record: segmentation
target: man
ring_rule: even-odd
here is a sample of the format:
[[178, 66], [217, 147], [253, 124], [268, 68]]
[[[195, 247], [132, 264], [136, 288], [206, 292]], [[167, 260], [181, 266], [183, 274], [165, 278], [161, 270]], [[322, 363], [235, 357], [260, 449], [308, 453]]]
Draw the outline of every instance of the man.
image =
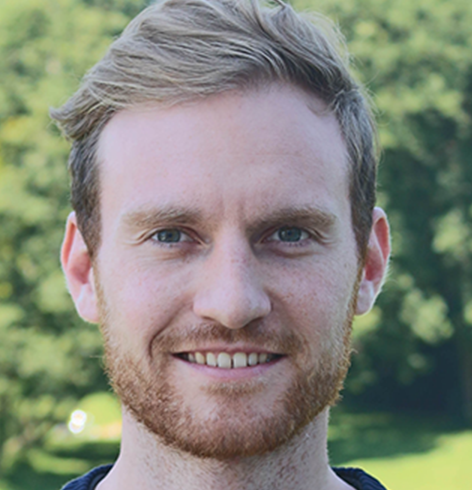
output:
[[381, 286], [389, 257], [389, 232], [384, 212], [374, 207], [376, 160], [373, 125], [366, 101], [338, 51], [339, 40], [327, 23], [316, 17], [314, 25], [279, 1], [273, 10], [249, 0], [169, 0], [149, 7], [133, 20], [102, 60], [89, 72], [77, 93], [60, 109], [51, 113], [73, 143], [70, 159], [73, 212], [69, 218], [61, 257], [70, 292], [81, 317], [100, 324], [104, 336], [107, 372], [124, 408], [121, 454], [113, 466], [101, 467], [64, 487], [68, 490], [235, 489], [372, 490], [385, 488], [360, 470], [329, 468], [326, 447], [328, 410], [336, 401], [349, 364], [351, 317], [369, 311]]

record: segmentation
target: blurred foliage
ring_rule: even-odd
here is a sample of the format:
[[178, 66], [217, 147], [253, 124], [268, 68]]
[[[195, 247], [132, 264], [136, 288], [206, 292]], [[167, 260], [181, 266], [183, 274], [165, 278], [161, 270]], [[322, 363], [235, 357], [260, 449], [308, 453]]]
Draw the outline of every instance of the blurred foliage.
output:
[[[378, 108], [383, 154], [380, 177], [380, 201], [387, 209], [392, 223], [394, 252], [391, 271], [385, 290], [373, 312], [357, 321], [354, 340], [357, 352], [346, 390], [346, 403], [434, 412], [472, 419], [472, 164], [471, 112], [472, 108], [472, 4], [458, 0], [294, 0], [296, 7], [319, 10], [338, 22], [348, 41], [359, 77], [367, 85]], [[48, 118], [48, 107], [61, 105], [75, 90], [83, 73], [103, 54], [110, 42], [147, 2], [138, 0], [4, 0], [0, 4], [0, 443], [0, 452], [18, 453], [40, 442], [57, 421], [64, 422], [80, 397], [107, 386], [100, 369], [101, 342], [96, 328], [79, 322], [69, 300], [59, 268], [58, 256], [64, 222], [69, 211], [66, 166], [68, 147]]]
[[77, 399], [86, 393], [106, 386], [100, 367], [101, 342], [96, 327], [85, 325], [77, 319], [67, 294], [58, 261], [58, 257], [64, 223], [69, 211], [66, 161], [69, 148], [48, 118], [49, 107], [60, 105], [77, 87], [81, 76], [103, 54], [113, 37], [118, 35], [129, 20], [143, 6], [143, 2], [134, 1], [24, 0], [3, 0], [0, 4], [0, 229], [0, 409], [0, 453], [5, 448], [11, 452], [22, 451], [42, 440], [53, 424], [66, 420]]
[[300, 0], [294, 2], [297, 7], [318, 10], [332, 18], [345, 34], [358, 76], [368, 87], [377, 108], [383, 156], [380, 171], [380, 201], [388, 210], [393, 232], [393, 255], [391, 273], [372, 319], [360, 319], [355, 339], [358, 352], [347, 386], [347, 400], [355, 401], [351, 393], [364, 393], [362, 400], [366, 403], [390, 408], [428, 410], [459, 417], [472, 423], [472, 130], [471, 121], [472, 99], [472, 4], [458, 0]]

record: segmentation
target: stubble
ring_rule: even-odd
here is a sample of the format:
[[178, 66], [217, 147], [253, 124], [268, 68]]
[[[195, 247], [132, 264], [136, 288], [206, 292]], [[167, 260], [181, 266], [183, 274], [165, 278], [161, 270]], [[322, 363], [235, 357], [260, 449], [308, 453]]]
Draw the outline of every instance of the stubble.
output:
[[[114, 336], [110, 310], [103, 291], [97, 280], [97, 293], [101, 315], [101, 328], [105, 342], [105, 366], [113, 388], [124, 405], [138, 422], [142, 424], [164, 444], [202, 458], [212, 458], [221, 460], [258, 455], [273, 451], [289, 441], [326, 408], [335, 404], [338, 400], [350, 362], [350, 334], [357, 293], [357, 283], [352, 296], [344, 323], [336, 328], [338, 334], [330, 345], [315, 359], [310, 359], [306, 341], [291, 331], [273, 332], [263, 323], [256, 323], [239, 330], [229, 330], [219, 325], [209, 324], [194, 326], [183, 333], [170, 331], [155, 339], [151, 351], [151, 360], [133, 358]], [[260, 381], [218, 383], [207, 389], [205, 396], [213, 398], [219, 408], [203, 418], [195, 413], [191, 405], [172, 383], [172, 360], [169, 353], [190, 342], [199, 345], [215, 340], [228, 344], [242, 342], [270, 347], [271, 351], [286, 353], [293, 372], [288, 388], [266, 410], [256, 410], [249, 401], [259, 391], [270, 388]]]

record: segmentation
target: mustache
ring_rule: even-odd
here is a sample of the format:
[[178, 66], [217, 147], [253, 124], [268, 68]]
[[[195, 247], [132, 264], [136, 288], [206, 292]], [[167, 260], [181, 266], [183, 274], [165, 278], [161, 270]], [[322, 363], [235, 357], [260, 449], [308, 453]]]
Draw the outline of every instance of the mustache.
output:
[[180, 330], [173, 328], [163, 330], [156, 335], [152, 342], [152, 349], [170, 352], [182, 352], [197, 349], [211, 343], [221, 343], [230, 346], [242, 343], [258, 346], [273, 352], [283, 353], [288, 355], [301, 352], [306, 342], [292, 331], [275, 331], [260, 324], [251, 324], [239, 329], [231, 329], [215, 323], [206, 323], [186, 327]]

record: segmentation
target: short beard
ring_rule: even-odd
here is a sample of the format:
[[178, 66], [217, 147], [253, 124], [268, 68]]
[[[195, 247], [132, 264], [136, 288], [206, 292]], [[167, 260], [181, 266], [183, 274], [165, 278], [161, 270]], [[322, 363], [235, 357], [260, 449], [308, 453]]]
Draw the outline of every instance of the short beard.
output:
[[230, 344], [237, 341], [250, 341], [263, 346], [274, 345], [274, 351], [285, 352], [295, 365], [295, 371], [290, 387], [263, 413], [252, 410], [250, 403], [246, 403], [251, 394], [262, 388], [260, 383], [223, 383], [213, 388], [208, 395], [222, 398], [221, 408], [204, 419], [197, 417], [184, 397], [178, 393], [170, 382], [169, 357], [153, 355], [152, 371], [141, 359], [133, 359], [113, 337], [113, 327], [108, 323], [109, 311], [102, 289], [96, 284], [102, 318], [101, 326], [105, 341], [105, 360], [107, 372], [116, 393], [133, 417], [166, 445], [189, 453], [200, 458], [210, 458], [222, 460], [260, 455], [272, 451], [285, 444], [298, 434], [320, 413], [337, 402], [350, 364], [350, 335], [353, 315], [357, 294], [357, 284], [352, 296], [344, 325], [339, 326], [335, 343], [326, 348], [314, 363], [307, 361], [305, 342], [291, 332], [277, 335], [272, 332], [267, 332], [263, 325], [250, 325], [240, 330], [230, 330], [218, 325], [205, 325], [191, 333], [179, 336], [172, 332], [168, 333], [166, 338], [159, 339], [158, 352], [171, 352], [174, 345], [183, 345], [182, 340], [220, 340]]

